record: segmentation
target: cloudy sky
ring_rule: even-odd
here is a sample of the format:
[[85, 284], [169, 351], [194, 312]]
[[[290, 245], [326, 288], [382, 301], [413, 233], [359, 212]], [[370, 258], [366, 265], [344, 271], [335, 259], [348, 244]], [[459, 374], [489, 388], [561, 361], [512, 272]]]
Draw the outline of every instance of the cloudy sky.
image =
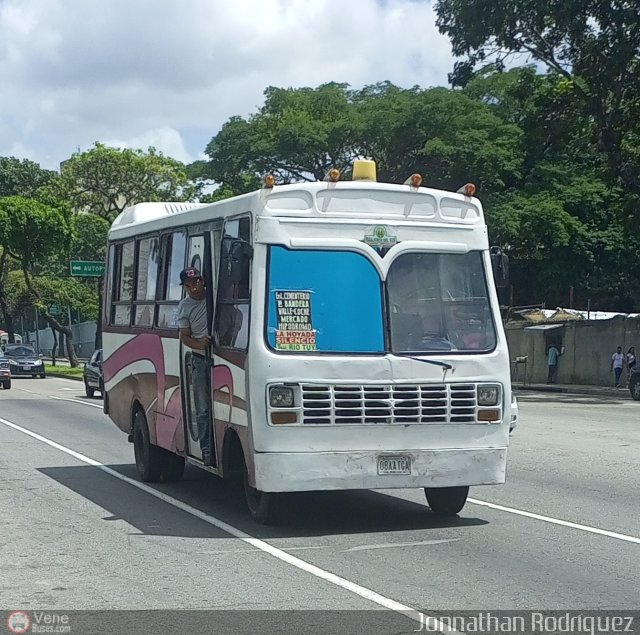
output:
[[231, 115], [248, 115], [262, 105], [265, 86], [283, 87], [315, 86], [328, 81], [348, 82], [354, 88], [384, 80], [406, 87], [446, 85], [453, 61], [448, 40], [437, 32], [431, 0], [0, 0], [0, 155], [27, 158], [53, 170], [76, 150], [87, 150], [96, 141], [119, 147], [146, 148], [151, 145], [184, 163], [202, 157], [206, 145]]

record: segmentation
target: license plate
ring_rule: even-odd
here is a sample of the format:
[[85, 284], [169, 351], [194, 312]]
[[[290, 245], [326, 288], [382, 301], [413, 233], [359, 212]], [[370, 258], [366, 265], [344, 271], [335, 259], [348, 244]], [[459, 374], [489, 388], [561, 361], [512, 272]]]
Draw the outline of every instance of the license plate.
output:
[[378, 464], [377, 469], [379, 475], [395, 474], [410, 475], [411, 473], [411, 460], [409, 456], [380, 456], [378, 459]]
[[30, 371], [31, 369], [32, 368], [28, 366], [24, 366], [21, 368], [25, 371]]

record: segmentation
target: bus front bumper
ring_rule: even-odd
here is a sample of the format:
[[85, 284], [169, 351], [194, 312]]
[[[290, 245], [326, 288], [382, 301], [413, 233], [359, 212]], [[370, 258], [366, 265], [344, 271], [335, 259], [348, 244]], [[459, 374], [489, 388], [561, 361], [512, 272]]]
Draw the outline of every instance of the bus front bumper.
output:
[[254, 457], [256, 489], [267, 492], [362, 489], [427, 488], [498, 484], [505, 483], [507, 448], [481, 448], [475, 449], [417, 450], [393, 452], [367, 451], [341, 452], [256, 453]]

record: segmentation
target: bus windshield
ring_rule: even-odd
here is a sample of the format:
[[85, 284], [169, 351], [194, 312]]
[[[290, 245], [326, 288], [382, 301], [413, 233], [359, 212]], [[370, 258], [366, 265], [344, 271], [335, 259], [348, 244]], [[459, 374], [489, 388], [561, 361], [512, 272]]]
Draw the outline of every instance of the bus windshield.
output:
[[491, 313], [481, 252], [470, 252], [466, 254], [409, 253], [399, 256], [391, 265], [387, 279], [391, 351], [402, 353], [427, 353], [447, 351], [467, 352], [493, 350], [496, 340], [495, 329]]
[[275, 350], [291, 352], [424, 354], [428, 353], [489, 351], [495, 347], [496, 338], [481, 253], [453, 254], [409, 253], [398, 256], [390, 266], [386, 283], [382, 281], [377, 269], [364, 255], [353, 252], [326, 250], [290, 250], [275, 246], [270, 249], [268, 284], [267, 342]]

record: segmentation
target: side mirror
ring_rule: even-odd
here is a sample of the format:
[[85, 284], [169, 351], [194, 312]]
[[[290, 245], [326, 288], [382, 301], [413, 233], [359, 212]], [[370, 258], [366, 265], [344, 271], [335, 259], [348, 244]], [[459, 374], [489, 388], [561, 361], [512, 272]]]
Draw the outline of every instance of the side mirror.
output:
[[504, 253], [500, 247], [495, 246], [490, 248], [490, 255], [493, 273], [494, 281], [497, 288], [504, 288], [508, 286], [509, 282], [509, 261], [508, 256]]

